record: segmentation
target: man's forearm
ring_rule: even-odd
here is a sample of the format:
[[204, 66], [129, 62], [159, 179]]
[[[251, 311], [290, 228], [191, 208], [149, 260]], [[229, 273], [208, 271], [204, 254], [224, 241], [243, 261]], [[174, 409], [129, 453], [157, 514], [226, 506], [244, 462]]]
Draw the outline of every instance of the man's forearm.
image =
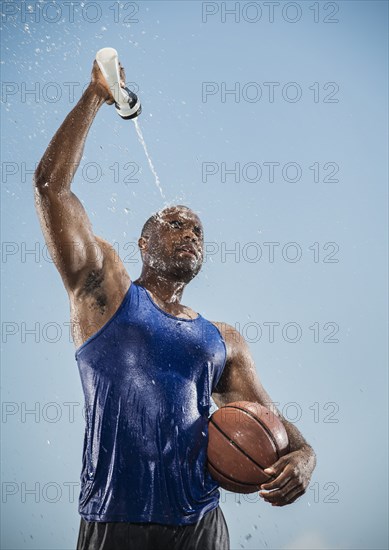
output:
[[85, 141], [89, 130], [98, 110], [105, 101], [104, 97], [95, 86], [91, 83], [85, 91], [81, 98], [73, 109], [66, 118], [52, 139], [43, 156], [35, 172], [35, 185], [40, 188], [57, 193], [70, 189], [70, 185], [80, 162], [83, 153]]
[[289, 450], [290, 452], [302, 450], [305, 450], [309, 456], [311, 461], [313, 461], [313, 467], [316, 463], [316, 456], [313, 448], [309, 445], [300, 432], [293, 424], [281, 417], [284, 426], [287, 432], [290, 446]]

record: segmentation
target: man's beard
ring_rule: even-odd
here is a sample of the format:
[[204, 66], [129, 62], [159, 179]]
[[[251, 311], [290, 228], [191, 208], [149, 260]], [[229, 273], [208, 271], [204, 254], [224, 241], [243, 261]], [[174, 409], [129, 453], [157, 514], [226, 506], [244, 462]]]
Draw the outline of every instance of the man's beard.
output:
[[201, 268], [197, 260], [195, 261], [189, 261], [184, 259], [166, 260], [165, 258], [157, 257], [148, 257], [148, 264], [157, 274], [159, 273], [166, 278], [185, 282], [189, 282], [191, 280], [197, 275]]

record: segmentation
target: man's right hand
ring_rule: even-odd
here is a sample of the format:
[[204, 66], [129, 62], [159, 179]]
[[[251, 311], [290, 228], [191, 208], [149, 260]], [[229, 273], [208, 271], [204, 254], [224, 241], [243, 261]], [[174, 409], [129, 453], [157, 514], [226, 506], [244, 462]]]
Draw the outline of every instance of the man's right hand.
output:
[[[100, 69], [96, 60], [95, 60], [93, 65], [91, 79], [91, 83], [95, 86], [97, 91], [102, 94], [105, 99], [105, 102], [109, 105], [115, 104], [115, 100], [109, 87]], [[119, 63], [120, 71], [120, 83], [121, 87], [125, 87], [125, 72], [123, 67]]]

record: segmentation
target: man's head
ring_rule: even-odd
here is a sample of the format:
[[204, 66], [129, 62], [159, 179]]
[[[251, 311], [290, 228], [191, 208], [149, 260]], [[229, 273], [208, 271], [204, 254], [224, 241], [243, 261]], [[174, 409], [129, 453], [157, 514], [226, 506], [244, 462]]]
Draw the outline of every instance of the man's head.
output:
[[199, 217], [188, 207], [181, 205], [174, 206], [165, 208], [157, 212], [147, 220], [143, 227], [138, 243], [141, 253], [144, 268], [150, 267], [162, 276], [187, 283], [197, 275], [201, 268], [203, 260], [203, 228]]

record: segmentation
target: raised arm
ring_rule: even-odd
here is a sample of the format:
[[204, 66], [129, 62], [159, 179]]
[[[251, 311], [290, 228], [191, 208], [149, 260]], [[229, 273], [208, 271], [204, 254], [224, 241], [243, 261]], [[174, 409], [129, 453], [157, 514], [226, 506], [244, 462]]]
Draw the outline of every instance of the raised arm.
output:
[[280, 418], [284, 425], [288, 435], [290, 446], [290, 453], [279, 459], [272, 467], [265, 470], [269, 474], [275, 477], [274, 481], [262, 485], [261, 489], [272, 492], [267, 493], [263, 491], [259, 493], [264, 499], [276, 506], [281, 506], [292, 503], [305, 492], [316, 464], [316, 457], [313, 450], [296, 427], [285, 419], [278, 410], [263, 387], [257, 375], [255, 365], [248, 346], [244, 339], [236, 329], [225, 323], [214, 323], [219, 329], [226, 343], [227, 351], [227, 361], [222, 375], [212, 396], [218, 407], [224, 406], [228, 403], [236, 401], [246, 401], [257, 402], [269, 409]]
[[87, 134], [98, 110], [105, 101], [109, 104], [114, 103], [112, 95], [103, 78], [96, 62], [94, 62], [91, 81], [78, 103], [66, 118], [52, 139], [35, 172], [34, 179], [35, 203], [44, 236], [53, 259], [68, 292], [74, 291], [91, 274], [101, 271], [105, 256], [111, 245], [93, 234], [91, 224], [81, 202], [71, 190], [71, 183], [81, 159]]

